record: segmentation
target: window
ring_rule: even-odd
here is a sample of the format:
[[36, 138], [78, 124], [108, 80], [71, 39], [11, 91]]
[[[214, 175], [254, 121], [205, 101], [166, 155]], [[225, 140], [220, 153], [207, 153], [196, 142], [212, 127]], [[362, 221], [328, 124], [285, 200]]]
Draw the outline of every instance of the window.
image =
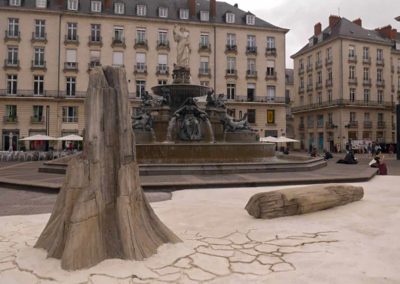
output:
[[267, 67], [266, 74], [268, 76], [275, 76], [275, 61], [273, 60], [267, 60], [267, 65], [266, 63]]
[[231, 13], [226, 13], [225, 17], [226, 23], [235, 23], [235, 14]]
[[166, 54], [159, 54], [158, 57], [158, 63], [157, 70], [159, 73], [160, 74], [167, 74], [168, 68], [168, 55]]
[[332, 90], [328, 90], [328, 95], [327, 93], [328, 97], [328, 102], [331, 103], [333, 99]]
[[355, 66], [349, 66], [349, 79], [350, 79], [354, 80], [355, 78]]
[[317, 84], [322, 84], [322, 73], [323, 72], [319, 71], [317, 73]]
[[378, 117], [377, 118], [378, 122], [383, 122], [384, 120], [384, 114], [382, 113], [378, 113]]
[[267, 37], [267, 49], [270, 50], [274, 49], [276, 48], [275, 43], [275, 37]]
[[90, 67], [92, 68], [96, 66], [101, 66], [100, 59], [101, 54], [100, 50], [90, 50]]
[[67, 23], [67, 39], [71, 41], [77, 41], [77, 23]]
[[330, 46], [329, 49], [328, 47], [326, 51], [327, 53], [327, 58], [328, 60], [332, 60], [332, 49]]
[[304, 88], [304, 77], [300, 77], [300, 88]]
[[356, 112], [350, 112], [350, 122], [356, 122]]
[[91, 1], [91, 11], [94, 12], [101, 12], [102, 6], [102, 5], [101, 1]]
[[45, 39], [45, 20], [35, 20], [35, 27], [34, 38], [37, 39]]
[[38, 105], [34, 105], [33, 108], [33, 116], [34, 122], [42, 122], [43, 118], [43, 106]]
[[160, 45], [164, 45], [165, 47], [168, 43], [167, 36], [167, 31], [165, 30], [159, 30], [158, 35], [159, 46]]
[[236, 34], [228, 33], [227, 36], [227, 46], [230, 47], [236, 47]]
[[332, 68], [328, 68], [328, 81], [329, 79], [332, 83], [333, 77]]
[[47, 6], [47, 0], [36, 0], [36, 8], [46, 8]]
[[299, 69], [302, 70], [304, 69], [304, 60], [303, 59], [299, 59]]
[[101, 25], [99, 24], [91, 24], [91, 30], [90, 41], [93, 42], [101, 42]]
[[200, 85], [203, 86], [208, 87], [209, 86], [209, 82], [207, 81], [200, 81]]
[[364, 103], [368, 103], [369, 102], [370, 94], [370, 90], [368, 89], [364, 89]]
[[21, 0], [9, 0], [9, 5], [12, 6], [21, 6]]
[[318, 92], [317, 97], [317, 103], [321, 105], [322, 103], [322, 93], [320, 92]]
[[349, 58], [355, 58], [356, 56], [355, 47], [354, 45], [350, 45], [349, 48]]
[[19, 19], [13, 18], [9, 18], [8, 21], [8, 31], [7, 35], [10, 37], [18, 37], [20, 32], [19, 31]]
[[312, 56], [311, 55], [307, 57], [307, 68], [312, 68]]
[[227, 74], [235, 74], [236, 70], [236, 58], [234, 57], [227, 57]]
[[187, 9], [181, 9], [179, 10], [180, 18], [181, 19], [188, 19], [189, 17], [189, 10]]
[[136, 53], [136, 69], [138, 72], [142, 72], [146, 71], [146, 54], [144, 53]]
[[144, 95], [146, 86], [146, 81], [142, 80], [136, 80], [136, 97], [140, 98]]
[[117, 14], [124, 14], [125, 12], [125, 8], [124, 3], [115, 3], [114, 6], [114, 13]]
[[158, 80], [158, 85], [166, 85], [167, 84], [167, 80], [161, 79], [163, 80]]
[[363, 79], [364, 81], [368, 81], [370, 76], [369, 75], [369, 68], [364, 68], [363, 71]]
[[319, 63], [321, 62], [321, 51], [318, 51], [316, 54], [316, 62]]
[[364, 60], [368, 60], [369, 58], [369, 47], [363, 47], [363, 58]]
[[136, 42], [142, 44], [146, 42], [146, 29], [140, 28], [142, 29], [137, 29], [136, 32]]
[[208, 48], [209, 46], [209, 34], [207, 33], [201, 33], [200, 38], [200, 46], [204, 48]]
[[114, 36], [113, 41], [116, 42], [120, 43], [124, 42], [124, 27], [120, 26], [114, 26]]
[[383, 104], [384, 100], [384, 94], [382, 90], [378, 90], [378, 98], [377, 96], [378, 100], [378, 104]]
[[227, 84], [227, 99], [229, 100], [233, 100], [235, 99], [235, 95], [236, 85], [234, 84]]
[[35, 75], [34, 78], [34, 95], [43, 95], [44, 93], [44, 76], [40, 75]]
[[113, 52], [113, 66], [121, 66], [125, 65], [122, 63], [124, 62], [123, 57], [123, 52]]
[[378, 61], [382, 61], [383, 59], [383, 50], [381, 49], [377, 49], [377, 59]]
[[356, 92], [354, 88], [350, 88], [350, 92], [349, 97], [351, 102], [354, 102], [355, 100], [355, 92]]
[[16, 95], [17, 93], [17, 75], [7, 75], [7, 94], [10, 95]]
[[209, 57], [200, 57], [200, 74], [207, 74], [211, 73], [209, 71]]
[[146, 16], [146, 5], [137, 5], [136, 10], [137, 15], [140, 16]]
[[67, 49], [66, 52], [66, 67], [69, 68], [75, 68], [77, 64], [76, 65], [77, 59], [77, 50], [75, 49]]
[[74, 10], [74, 11], [78, 10], [79, 3], [78, 0], [68, 0], [67, 7], [68, 10]]
[[383, 70], [381, 69], [377, 69], [377, 80], [378, 82], [382, 82], [383, 80]]
[[62, 107], [63, 122], [66, 123], [77, 123], [78, 121], [78, 107], [76, 106], [66, 106]]
[[248, 109], [247, 112], [247, 119], [249, 123], [254, 123], [252, 124], [256, 123], [256, 110], [254, 109]]
[[7, 60], [7, 65], [18, 65], [18, 47], [8, 47]]
[[307, 115], [307, 127], [310, 128], [314, 127], [314, 116], [312, 115]]
[[323, 128], [324, 126], [324, 116], [322, 115], [317, 115], [317, 127], [319, 128]]
[[248, 14], [247, 16], [246, 14], [246, 24], [249, 25], [255, 25], [255, 16], [253, 15]]
[[270, 101], [274, 101], [276, 96], [276, 87], [274, 86], [267, 86], [267, 100]]
[[256, 63], [255, 59], [248, 59], [247, 62], [247, 73], [250, 75], [254, 75], [256, 72]]
[[256, 37], [253, 35], [248, 35], [247, 38], [247, 47], [249, 48], [253, 48], [253, 50], [256, 46]]
[[[35, 47], [34, 50], [34, 66], [44, 66], [44, 56], [45, 52], [43, 47]], [[76, 54], [75, 55], [76, 57]]]
[[14, 121], [16, 121], [17, 115], [17, 106], [15, 105], [6, 105], [6, 116], [9, 118], [14, 119]]
[[71, 97], [71, 96], [75, 96], [76, 88], [76, 77], [66, 77], [66, 96]]
[[159, 17], [163, 18], [167, 18], [168, 16], [168, 8], [162, 7], [160, 7], [158, 11], [159, 13]]
[[209, 12], [207, 11], [200, 11], [200, 20], [203, 21], [209, 21]]

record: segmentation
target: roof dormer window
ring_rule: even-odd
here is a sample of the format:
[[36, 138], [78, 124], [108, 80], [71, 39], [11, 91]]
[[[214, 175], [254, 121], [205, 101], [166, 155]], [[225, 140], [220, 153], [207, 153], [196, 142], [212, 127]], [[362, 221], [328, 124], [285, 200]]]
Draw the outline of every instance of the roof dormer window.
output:
[[21, 6], [21, 0], [9, 0], [9, 5], [12, 6]]
[[255, 16], [251, 14], [247, 14], [249, 15], [246, 15], [246, 24], [249, 25], [255, 25]]
[[200, 11], [200, 20], [203, 21], [209, 21], [209, 11]]
[[102, 6], [102, 5], [101, 1], [91, 1], [91, 12], [101, 12]]
[[78, 10], [78, 6], [79, 4], [78, 0], [68, 0], [67, 9], [70, 10], [76, 11]]
[[159, 17], [162, 18], [167, 18], [168, 16], [168, 8], [164, 7], [159, 7], [158, 13], [159, 11]]
[[140, 4], [141, 5], [137, 5], [136, 10], [137, 15], [140, 16], [146, 16], [146, 5]]
[[227, 12], [225, 16], [226, 23], [235, 23], [235, 14], [228, 12]]
[[124, 14], [125, 12], [125, 8], [124, 3], [115, 3], [114, 6], [114, 13], [117, 14]]
[[47, 0], [36, 0], [36, 8], [47, 8]]
[[180, 9], [180, 19], [189, 19], [189, 9]]

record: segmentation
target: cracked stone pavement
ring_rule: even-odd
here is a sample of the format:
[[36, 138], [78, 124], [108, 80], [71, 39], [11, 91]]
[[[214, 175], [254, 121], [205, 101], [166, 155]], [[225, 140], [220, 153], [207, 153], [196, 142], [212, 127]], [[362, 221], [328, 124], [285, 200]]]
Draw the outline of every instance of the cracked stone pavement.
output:
[[400, 190], [397, 185], [400, 181], [400, 177], [375, 177], [368, 183], [357, 184], [364, 186], [365, 196], [362, 201], [328, 210], [304, 215], [267, 220], [257, 220], [248, 215], [244, 207], [250, 196], [258, 192], [273, 190], [281, 187], [202, 190], [189, 190], [174, 193], [172, 200], [152, 204], [157, 214], [184, 242], [175, 245], [169, 244], [160, 247], [157, 254], [141, 262], [115, 259], [107, 260], [89, 269], [71, 272], [62, 270], [58, 259], [47, 259], [45, 251], [32, 248], [47, 221], [50, 214], [0, 217], [0, 283], [108, 283], [290, 283], [400, 283], [400, 249], [398, 221], [400, 217]]

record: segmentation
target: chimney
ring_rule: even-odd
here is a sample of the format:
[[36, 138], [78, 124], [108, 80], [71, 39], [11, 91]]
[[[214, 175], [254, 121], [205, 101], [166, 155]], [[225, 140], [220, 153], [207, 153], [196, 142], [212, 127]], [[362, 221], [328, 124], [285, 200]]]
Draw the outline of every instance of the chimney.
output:
[[358, 26], [362, 27], [362, 22], [361, 18], [360, 18], [353, 20], [353, 23], [357, 24]]
[[196, 15], [196, 0], [188, 0], [189, 13], [190, 17], [195, 17]]
[[321, 34], [322, 28], [322, 26], [320, 22], [316, 24], [315, 23], [314, 30], [314, 36], [319, 36], [317, 35]]
[[112, 8], [112, 0], [104, 0], [104, 9], [111, 10]]
[[216, 18], [216, 0], [210, 0], [210, 9], [209, 7], [210, 13], [210, 17], [212, 18]]
[[238, 8], [238, 4], [236, 2], [234, 5], [235, 8]]
[[64, 0], [57, 0], [57, 3], [60, 7], [64, 7]]
[[391, 39], [392, 37], [392, 29], [391, 25], [389, 25], [381, 28], [377, 28], [376, 31], [379, 32], [380, 35], [386, 38], [387, 38]]
[[329, 18], [329, 27], [331, 28], [337, 24], [341, 19], [341, 17], [335, 15], [331, 15]]
[[396, 40], [397, 34], [397, 29], [392, 29], [391, 34], [391, 38], [392, 40]]

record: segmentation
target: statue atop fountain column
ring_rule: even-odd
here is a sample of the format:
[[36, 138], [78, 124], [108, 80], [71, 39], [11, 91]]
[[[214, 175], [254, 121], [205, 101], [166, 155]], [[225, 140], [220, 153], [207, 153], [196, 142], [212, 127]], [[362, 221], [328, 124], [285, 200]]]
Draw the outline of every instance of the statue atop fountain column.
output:
[[176, 64], [174, 64], [173, 77], [175, 84], [190, 84], [190, 76], [189, 59], [191, 50], [190, 47], [189, 31], [183, 27], [178, 28], [175, 24], [173, 32], [174, 40], [177, 44], [177, 57]]

